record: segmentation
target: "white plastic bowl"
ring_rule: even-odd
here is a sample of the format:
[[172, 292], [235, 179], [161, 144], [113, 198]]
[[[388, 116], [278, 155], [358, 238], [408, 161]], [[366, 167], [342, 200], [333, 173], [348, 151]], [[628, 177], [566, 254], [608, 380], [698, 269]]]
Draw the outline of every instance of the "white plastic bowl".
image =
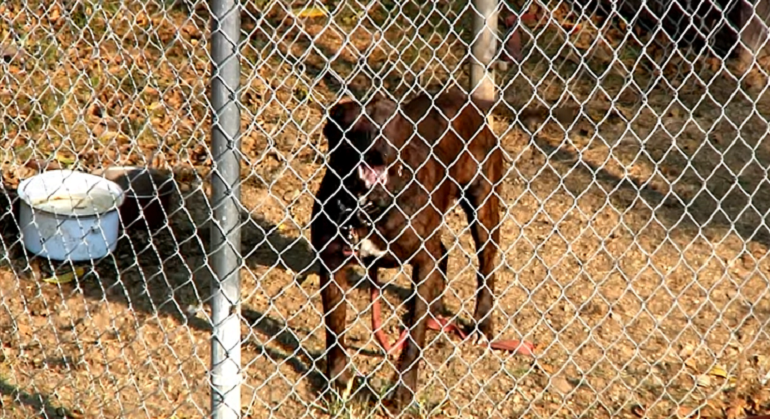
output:
[[119, 185], [101, 177], [85, 173], [68, 170], [52, 170], [29, 178], [21, 182], [18, 188], [18, 194], [21, 201], [20, 210], [21, 233], [24, 245], [30, 252], [50, 259], [64, 261], [84, 261], [98, 259], [108, 255], [116, 249], [119, 231], [119, 209], [125, 200], [124, 192]]

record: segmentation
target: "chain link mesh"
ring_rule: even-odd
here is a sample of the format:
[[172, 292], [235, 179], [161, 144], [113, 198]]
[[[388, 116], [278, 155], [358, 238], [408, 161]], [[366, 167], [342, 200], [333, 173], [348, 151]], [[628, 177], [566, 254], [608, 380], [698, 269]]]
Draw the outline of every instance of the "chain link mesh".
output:
[[[495, 62], [493, 75], [502, 94], [490, 120], [508, 162], [500, 193], [503, 209], [494, 316], [498, 336], [535, 341], [537, 361], [467, 344], [451, 334], [429, 332], [413, 414], [424, 417], [533, 418], [589, 417], [736, 418], [770, 411], [770, 313], [767, 210], [770, 201], [768, 131], [770, 109], [764, 48], [768, 4], [628, 0], [620, 3], [512, 2], [501, 6], [500, 51], [505, 51], [513, 27], [522, 38], [522, 63]], [[7, 0], [0, 4], [0, 102], [2, 159], [0, 299], [0, 418], [192, 418], [210, 414], [211, 308], [211, 213], [210, 8], [202, 0]], [[242, 416], [254, 418], [383, 417], [382, 396], [393, 386], [394, 358], [383, 357], [370, 328], [371, 304], [357, 270], [343, 304], [350, 306], [346, 331], [353, 365], [366, 378], [347, 400], [328, 399], [324, 378], [326, 349], [316, 255], [308, 241], [314, 195], [326, 169], [327, 143], [321, 132], [329, 107], [345, 96], [363, 102], [379, 91], [399, 102], [452, 83], [468, 87], [473, 5], [466, 1], [331, 1], [303, 3], [267, 0], [241, 2], [242, 266]], [[55, 262], [25, 249], [19, 183], [49, 169], [70, 169], [118, 180], [118, 165], [157, 169], [157, 176], [133, 183], [128, 192], [163, 196], [163, 205], [132, 224], [121, 206], [121, 228], [114, 252], [93, 261]], [[449, 276], [444, 302], [457, 321], [473, 318], [476, 253], [464, 214], [458, 207], [445, 216], [443, 241], [449, 250]], [[408, 268], [383, 271], [385, 331], [395, 339], [411, 283]], [[80, 244], [93, 245], [105, 234], [98, 231]], [[747, 24], [742, 35], [728, 29], [734, 23]], [[662, 25], [649, 27], [651, 16], [661, 16]]]

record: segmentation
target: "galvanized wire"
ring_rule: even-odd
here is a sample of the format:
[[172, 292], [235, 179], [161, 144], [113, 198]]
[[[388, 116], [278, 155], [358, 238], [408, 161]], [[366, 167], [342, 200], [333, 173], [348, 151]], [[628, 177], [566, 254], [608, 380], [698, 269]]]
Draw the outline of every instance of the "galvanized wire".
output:
[[[330, 107], [346, 96], [363, 104], [379, 92], [403, 105], [421, 92], [434, 93], [452, 84], [467, 89], [477, 80], [470, 65], [490, 73], [498, 89], [490, 122], [507, 160], [500, 192], [503, 208], [494, 315], [498, 338], [534, 340], [538, 359], [482, 349], [449, 334], [429, 332], [413, 414], [437, 417], [741, 417], [770, 411], [768, 240], [768, 124], [766, 3], [602, 2], [522, 2], [499, 5], [494, 57], [473, 57], [475, 6], [469, 2], [339, 1], [296, 3], [272, 0], [236, 2], [106, 0], [6, 1], [0, 4], [0, 104], [2, 157], [0, 291], [0, 418], [62, 417], [119, 418], [196, 417], [212, 415], [212, 398], [221, 417], [382, 417], [384, 396], [395, 382], [395, 359], [384, 357], [370, 330], [371, 306], [363, 269], [351, 273], [347, 333], [351, 362], [363, 376], [346, 400], [335, 399], [325, 385], [325, 334], [318, 276], [321, 261], [308, 242], [312, 205], [331, 152], [322, 132]], [[152, 231], [139, 223], [121, 229], [115, 251], [94, 261], [52, 262], [25, 249], [21, 230], [42, 224], [22, 225], [18, 183], [46, 170], [64, 168], [97, 174], [116, 165], [151, 167], [169, 175], [170, 201], [148, 221], [160, 222]], [[475, 299], [476, 254], [462, 210], [454, 209], [445, 216], [442, 239], [449, 252], [447, 316], [460, 323], [471, 321]], [[395, 340], [412, 283], [409, 266], [381, 272], [386, 333]], [[521, 34], [523, 62], [501, 62], [513, 28]], [[662, 17], [661, 27], [646, 27], [652, 13]], [[234, 397], [218, 400], [212, 386]], [[149, 190], [164, 190], [163, 182], [152, 181]], [[729, 27], [748, 23], [740, 36]], [[219, 294], [219, 279], [232, 287]], [[223, 387], [241, 385], [237, 395]], [[216, 368], [224, 358], [230, 370]]]

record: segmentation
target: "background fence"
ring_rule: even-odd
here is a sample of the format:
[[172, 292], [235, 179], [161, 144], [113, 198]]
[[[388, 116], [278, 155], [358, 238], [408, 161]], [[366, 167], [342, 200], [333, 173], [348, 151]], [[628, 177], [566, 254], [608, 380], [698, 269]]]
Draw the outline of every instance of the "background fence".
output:
[[[423, 89], [434, 91], [451, 80], [468, 87], [474, 8], [466, 1], [329, 1], [304, 4], [270, 0], [222, 1], [102, 0], [6, 0], [0, 4], [0, 95], [3, 193], [0, 291], [0, 418], [189, 417], [210, 415], [213, 384], [248, 417], [381, 417], [378, 397], [389, 385], [390, 371], [369, 331], [368, 297], [352, 290], [347, 301], [359, 314], [351, 320], [348, 336], [357, 369], [369, 375], [369, 392], [343, 405], [322, 402], [324, 341], [315, 257], [307, 241], [307, 227], [326, 149], [321, 130], [327, 107], [346, 94], [361, 99], [380, 89], [405, 100]], [[434, 340], [422, 363], [418, 413], [432, 417], [736, 417], [770, 411], [770, 314], [767, 211], [770, 205], [768, 123], [770, 111], [764, 55], [744, 52], [725, 58], [737, 39], [758, 51], [766, 25], [748, 3], [675, 3], [651, 3], [509, 2], [509, 11], [535, 13], [535, 19], [519, 21], [525, 53], [521, 65], [495, 65], [494, 79], [502, 93], [491, 123], [509, 160], [502, 193], [505, 207], [495, 315], [500, 336], [536, 341], [538, 360], [481, 350], [445, 335]], [[132, 230], [122, 235], [115, 253], [93, 264], [58, 266], [25, 253], [18, 233], [17, 184], [48, 166], [91, 171], [118, 164], [149, 165], [173, 173], [173, 202], [163, 228], [155, 232]], [[463, 215], [449, 214], [445, 241], [450, 249], [447, 307], [464, 319], [471, 318], [474, 288], [472, 246]], [[404, 272], [390, 271], [386, 315], [399, 308], [410, 282]], [[735, 22], [749, 24], [741, 37], [728, 30]], [[664, 30], [646, 27], [654, 15], [662, 16]], [[392, 336], [399, 325], [392, 318], [387, 327]], [[212, 274], [226, 285], [212, 287]]]

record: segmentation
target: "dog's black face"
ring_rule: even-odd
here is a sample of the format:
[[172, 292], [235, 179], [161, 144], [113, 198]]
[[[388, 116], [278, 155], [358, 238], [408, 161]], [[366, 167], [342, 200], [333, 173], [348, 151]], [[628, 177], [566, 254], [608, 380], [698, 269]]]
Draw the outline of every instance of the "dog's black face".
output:
[[354, 101], [341, 102], [331, 108], [328, 120], [322, 132], [329, 142], [330, 166], [342, 180], [348, 191], [358, 197], [368, 195], [376, 189], [386, 191], [392, 186], [394, 170], [399, 170], [399, 150], [405, 141], [402, 117], [397, 112], [397, 104], [385, 98], [374, 98], [365, 108]]

